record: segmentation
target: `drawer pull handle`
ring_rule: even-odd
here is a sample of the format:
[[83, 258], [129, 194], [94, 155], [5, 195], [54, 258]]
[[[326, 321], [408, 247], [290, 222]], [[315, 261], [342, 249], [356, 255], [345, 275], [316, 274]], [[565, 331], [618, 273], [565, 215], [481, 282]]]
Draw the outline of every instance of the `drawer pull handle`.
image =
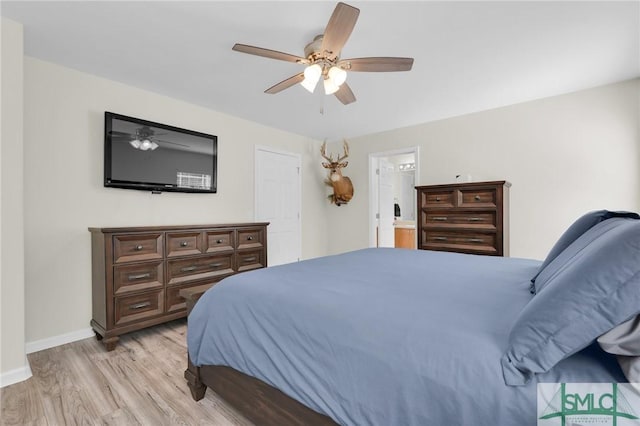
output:
[[248, 257], [243, 259], [243, 262], [252, 262], [257, 260], [256, 256], [251, 256], [253, 257]]
[[129, 275], [128, 278], [130, 281], [135, 280], [137, 280], [151, 277], [151, 274], [149, 273], [143, 273], [145, 274]]
[[448, 238], [447, 237], [443, 237], [438, 236], [433, 238], [435, 239], [433, 240], [440, 241], [447, 241]]
[[140, 303], [132, 305], [131, 304], [129, 308], [132, 310], [143, 309], [141, 308], [149, 307], [151, 304], [152, 303], [148, 301], [146, 302]]
[[468, 221], [473, 222], [477, 222], [482, 221], [482, 218], [476, 217], [472, 217], [468, 218]]
[[474, 199], [477, 201], [478, 201], [482, 198], [478, 195], [475, 195]]
[[249, 236], [245, 239], [247, 239], [247, 241], [251, 241], [255, 238], [253, 236]]
[[223, 239], [219, 239], [217, 240], [216, 241], [217, 244], [221, 244], [225, 241]]
[[215, 268], [219, 268], [217, 267], [223, 266], [223, 263], [219, 262], [218, 263], [214, 263], [210, 264], [210, 267]]
[[447, 217], [433, 217], [433, 220], [436, 221], [441, 221], [439, 222], [447, 221]]
[[436, 201], [438, 202], [442, 200], [441, 199], [440, 197], [436, 197]]
[[479, 243], [483, 242], [483, 240], [479, 238], [472, 238], [468, 239], [468, 242], [475, 243]]
[[193, 271], [197, 269], [197, 266], [191, 266], [187, 267], [181, 268], [181, 272], [189, 272]]
[[186, 247], [188, 246], [188, 242], [184, 241], [183, 241], [181, 242], [180, 243], [180, 247]]
[[136, 251], [141, 251], [143, 248], [143, 246], [141, 245], [136, 245], [135, 248]]

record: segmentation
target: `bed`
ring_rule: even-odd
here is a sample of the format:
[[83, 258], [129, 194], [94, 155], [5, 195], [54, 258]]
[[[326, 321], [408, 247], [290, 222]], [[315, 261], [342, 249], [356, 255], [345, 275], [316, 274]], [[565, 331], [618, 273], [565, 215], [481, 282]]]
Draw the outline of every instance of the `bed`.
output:
[[[571, 315], [591, 314], [589, 298], [575, 313], [571, 308], [552, 306], [582, 291], [592, 291], [588, 285], [572, 288], [585, 267], [605, 271], [607, 287], [620, 282], [640, 295], [640, 277], [631, 269], [620, 276], [593, 260], [603, 258], [596, 250], [612, 252], [610, 239], [617, 245], [621, 235], [632, 233], [632, 260], [638, 261], [640, 234], [637, 219], [615, 217], [606, 222], [622, 224], [591, 234], [606, 221], [600, 217], [596, 225], [555, 244], [561, 246], [548, 266], [534, 260], [403, 249], [365, 249], [231, 276], [204, 293], [188, 316], [189, 366], [185, 374], [195, 400], [202, 398], [208, 386], [258, 424], [427, 425], [536, 425], [536, 387], [539, 382], [626, 382], [614, 355], [604, 352], [595, 342], [594, 338], [640, 312], [640, 297], [625, 295], [619, 312], [602, 319], [597, 313], [595, 324], [584, 333]], [[540, 330], [545, 330], [538, 358], [527, 358]], [[568, 335], [566, 346], [548, 337]], [[536, 278], [540, 291], [532, 295], [532, 277]], [[594, 306], [603, 306], [602, 300], [593, 300]], [[552, 317], [562, 310], [559, 320]], [[562, 355], [555, 346], [562, 346]]]

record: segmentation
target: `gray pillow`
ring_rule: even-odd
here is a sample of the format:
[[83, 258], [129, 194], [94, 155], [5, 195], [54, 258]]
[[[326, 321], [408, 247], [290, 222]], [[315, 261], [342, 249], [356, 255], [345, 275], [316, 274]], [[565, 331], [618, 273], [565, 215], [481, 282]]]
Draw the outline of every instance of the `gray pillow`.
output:
[[549, 277], [545, 288], [526, 305], [512, 326], [506, 351], [501, 360], [505, 384], [517, 386], [526, 384], [536, 373], [546, 372], [563, 359], [591, 344], [595, 339], [625, 321], [640, 313], [640, 221], [626, 219], [612, 219], [616, 226], [603, 223], [593, 227], [578, 238], [566, 249], [573, 254], [563, 267]]
[[578, 238], [595, 225], [605, 220], [615, 217], [625, 217], [629, 218], [640, 219], [640, 215], [636, 213], [623, 211], [616, 212], [605, 210], [590, 211], [579, 218], [561, 235], [559, 239], [554, 245], [538, 270], [536, 274], [531, 280], [530, 292], [534, 294], [541, 290], [537, 283], [537, 278], [546, 267], [563, 251]]
[[620, 366], [625, 376], [630, 383], [640, 383], [640, 315], [639, 315], [621, 324], [599, 337], [597, 341], [601, 348], [607, 352], [616, 355]]
[[632, 219], [614, 218], [609, 220], [603, 221], [595, 225], [580, 236], [559, 254], [543, 269], [539, 273], [535, 282], [536, 290], [536, 294], [540, 293], [544, 288], [557, 274], [570, 265], [573, 260], [577, 256], [596, 239], [610, 230], [631, 220]]

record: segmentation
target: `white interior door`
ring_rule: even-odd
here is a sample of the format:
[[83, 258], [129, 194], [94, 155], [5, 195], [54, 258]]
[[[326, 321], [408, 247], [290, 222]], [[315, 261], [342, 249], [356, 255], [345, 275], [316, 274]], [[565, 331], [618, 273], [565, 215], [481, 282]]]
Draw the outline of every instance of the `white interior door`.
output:
[[394, 230], [394, 188], [393, 181], [394, 165], [385, 158], [379, 158], [379, 182], [378, 189], [379, 193], [378, 200], [378, 247], [395, 247]]
[[272, 266], [299, 261], [301, 256], [301, 220], [300, 216], [301, 200], [300, 157], [295, 154], [271, 151], [266, 148], [256, 148], [255, 174], [256, 208], [256, 220], [270, 222], [267, 228], [268, 247], [267, 251], [268, 265]]

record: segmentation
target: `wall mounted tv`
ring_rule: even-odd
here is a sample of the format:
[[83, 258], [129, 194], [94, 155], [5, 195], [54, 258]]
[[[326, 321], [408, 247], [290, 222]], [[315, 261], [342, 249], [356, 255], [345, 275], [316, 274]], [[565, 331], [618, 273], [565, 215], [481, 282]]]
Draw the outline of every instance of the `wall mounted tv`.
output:
[[164, 192], [215, 193], [217, 189], [217, 140], [216, 136], [108, 112], [105, 112], [104, 175], [104, 186], [109, 187]]

